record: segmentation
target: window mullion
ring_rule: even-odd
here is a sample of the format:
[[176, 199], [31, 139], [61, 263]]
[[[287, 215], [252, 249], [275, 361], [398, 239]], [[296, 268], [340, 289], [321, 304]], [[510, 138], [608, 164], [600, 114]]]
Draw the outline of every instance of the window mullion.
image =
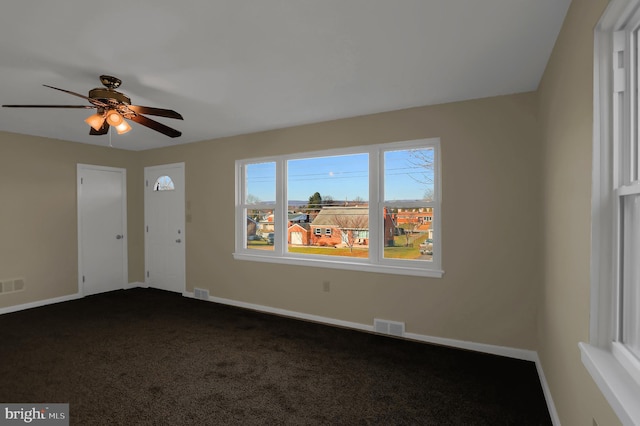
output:
[[286, 177], [287, 179], [287, 161], [284, 159], [278, 159], [276, 162], [276, 207], [274, 213], [275, 234], [274, 248], [275, 252], [280, 256], [287, 252], [287, 233], [288, 215]]
[[370, 243], [369, 248], [369, 259], [376, 263], [380, 262], [383, 256], [383, 241], [384, 237], [382, 229], [383, 225], [381, 219], [383, 202], [384, 198], [383, 191], [384, 186], [383, 179], [384, 173], [381, 172], [383, 165], [382, 158], [383, 150], [374, 150], [369, 152], [369, 219], [370, 223], [369, 230]]

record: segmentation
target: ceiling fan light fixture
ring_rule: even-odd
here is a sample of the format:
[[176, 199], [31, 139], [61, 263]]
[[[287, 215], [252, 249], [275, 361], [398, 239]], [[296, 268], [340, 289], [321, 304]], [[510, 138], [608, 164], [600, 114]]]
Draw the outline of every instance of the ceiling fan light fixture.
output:
[[115, 110], [111, 110], [107, 112], [106, 119], [109, 124], [116, 127], [120, 125], [120, 124], [124, 122], [124, 118], [116, 111]]
[[101, 129], [104, 123], [105, 119], [104, 115], [96, 113], [90, 116], [84, 120], [86, 123], [90, 125], [93, 129], [97, 131]]
[[124, 134], [130, 131], [131, 130], [131, 126], [123, 119], [121, 123], [120, 124], [115, 126], [116, 129], [118, 134]]

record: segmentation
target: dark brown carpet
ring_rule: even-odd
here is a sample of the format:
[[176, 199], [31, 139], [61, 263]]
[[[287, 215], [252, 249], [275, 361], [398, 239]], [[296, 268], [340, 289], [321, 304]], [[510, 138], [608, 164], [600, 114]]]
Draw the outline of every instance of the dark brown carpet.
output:
[[96, 425], [335, 424], [496, 425], [551, 425], [534, 363], [418, 343], [275, 316], [182, 297], [176, 294], [147, 289], [135, 289], [115, 292], [0, 316], [0, 402], [69, 402], [72, 425]]

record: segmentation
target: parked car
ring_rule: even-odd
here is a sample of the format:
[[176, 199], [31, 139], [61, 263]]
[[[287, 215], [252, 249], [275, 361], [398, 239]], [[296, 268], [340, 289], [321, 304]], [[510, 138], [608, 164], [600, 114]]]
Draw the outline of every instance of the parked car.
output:
[[433, 244], [430, 239], [419, 245], [420, 254], [425, 255], [433, 255]]
[[274, 243], [274, 233], [268, 233], [266, 239], [268, 244], [273, 245]]
[[262, 240], [262, 237], [258, 236], [260, 235], [250, 235], [246, 238], [250, 241]]

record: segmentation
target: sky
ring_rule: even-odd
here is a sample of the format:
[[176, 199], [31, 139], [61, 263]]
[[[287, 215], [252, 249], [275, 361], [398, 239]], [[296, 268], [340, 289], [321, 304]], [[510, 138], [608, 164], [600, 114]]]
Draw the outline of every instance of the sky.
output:
[[[351, 154], [339, 156], [307, 158], [288, 161], [288, 171], [287, 184], [289, 200], [304, 201], [309, 199], [315, 192], [319, 192], [323, 198], [330, 196], [336, 201], [369, 200], [368, 154]], [[433, 160], [433, 151], [430, 149], [416, 150], [386, 151], [384, 157], [384, 183], [386, 200], [422, 200], [428, 192], [433, 190], [433, 171], [425, 168], [424, 163]], [[275, 200], [275, 162], [251, 164], [247, 166], [247, 193], [263, 202]]]

